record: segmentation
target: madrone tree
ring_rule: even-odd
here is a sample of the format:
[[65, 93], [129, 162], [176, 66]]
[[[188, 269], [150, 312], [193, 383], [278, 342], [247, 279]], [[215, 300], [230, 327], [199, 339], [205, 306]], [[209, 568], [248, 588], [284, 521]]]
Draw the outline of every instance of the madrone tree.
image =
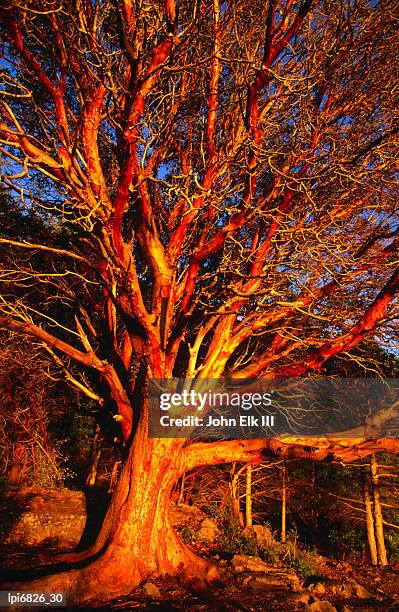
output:
[[[68, 380], [106, 411], [111, 411], [125, 445], [126, 459], [104, 525], [94, 545], [82, 555], [71, 555], [71, 561], [86, 561], [69, 571], [37, 580], [35, 590], [67, 590], [71, 602], [127, 593], [148, 574], [174, 573], [209, 581], [216, 571], [187, 548], [174, 532], [167, 513], [171, 489], [183, 472], [202, 464], [261, 460], [268, 452], [319, 459], [336, 456], [346, 461], [385, 448], [396, 450], [395, 440], [300, 440], [248, 440], [210, 443], [148, 438], [146, 385], [149, 377], [248, 377], [305, 376], [322, 372], [325, 363], [376, 336], [392, 344], [399, 291], [397, 189], [398, 21], [398, 4], [388, 0], [252, 0], [2, 0], [1, 5], [2, 66], [0, 131], [4, 184], [20, 195], [28, 211], [46, 218], [55, 240], [36, 242], [2, 233], [1, 241], [8, 259], [2, 275], [1, 325], [11, 331], [37, 338], [63, 367]], [[81, 376], [69, 372], [71, 363], [81, 364]], [[33, 265], [40, 251], [48, 265]]]

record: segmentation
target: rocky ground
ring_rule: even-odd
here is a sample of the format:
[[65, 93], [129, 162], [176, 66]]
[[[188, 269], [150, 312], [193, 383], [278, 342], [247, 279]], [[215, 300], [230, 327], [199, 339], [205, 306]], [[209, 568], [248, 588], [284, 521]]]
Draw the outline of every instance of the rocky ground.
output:
[[[205, 591], [189, 591], [173, 579], [159, 579], [146, 582], [128, 596], [113, 601], [103, 608], [93, 601], [93, 608], [117, 610], [207, 610], [281, 612], [303, 610], [313, 612], [355, 612], [377, 610], [391, 612], [399, 610], [399, 572], [397, 566], [381, 570], [357, 563], [348, 563], [286, 547], [276, 542], [267, 527], [257, 526], [245, 535], [249, 542], [255, 543], [257, 549], [248, 554], [227, 552], [223, 547], [219, 523], [192, 506], [172, 507], [173, 522], [183, 537], [199, 554], [212, 559], [218, 565], [221, 582]], [[29, 492], [29, 501], [24, 510], [21, 497], [14, 498], [14, 515], [7, 514], [11, 501], [3, 501], [0, 523], [4, 526], [8, 520], [7, 534], [0, 549], [2, 571], [10, 578], [15, 574], [46, 562], [50, 553], [69, 547], [52, 533], [60, 533], [60, 524], [77, 525], [73, 538], [76, 543], [84, 532], [84, 524], [81, 520], [84, 497], [73, 493], [70, 506], [67, 497], [61, 501], [62, 494], [50, 496], [45, 492]], [[75, 513], [79, 520], [74, 520]]]
[[383, 572], [355, 566], [343, 569], [332, 563], [326, 562], [326, 576], [322, 579], [304, 581], [280, 568], [262, 566], [262, 561], [255, 557], [240, 558], [240, 569], [235, 563], [236, 559], [220, 566], [222, 584], [206, 592], [188, 592], [173, 581], [161, 580], [146, 583], [127, 598], [122, 598], [111, 603], [109, 607], [113, 609], [126, 610], [136, 609], [181, 611], [186, 610], [207, 610], [281, 612], [299, 611], [320, 612], [363, 612], [377, 610], [389, 612], [399, 610], [399, 579], [398, 572], [390, 569]]

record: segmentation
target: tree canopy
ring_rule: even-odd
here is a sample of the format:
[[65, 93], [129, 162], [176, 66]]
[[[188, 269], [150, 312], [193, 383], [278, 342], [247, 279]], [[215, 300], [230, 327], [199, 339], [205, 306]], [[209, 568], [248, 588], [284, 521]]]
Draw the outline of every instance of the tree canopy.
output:
[[[208, 5], [161, 3], [104, 2], [42, 3], [6, 3], [2, 26], [5, 47], [2, 96], [2, 150], [9, 162], [3, 166], [4, 182], [24, 196], [27, 206], [68, 232], [69, 249], [40, 245], [54, 250], [54, 270], [40, 279], [45, 294], [58, 273], [57, 296], [78, 313], [70, 289], [80, 297], [80, 317], [63, 352], [94, 369], [104, 368], [95, 357], [106, 358], [112, 371], [118, 359], [129, 371], [133, 354], [156, 375], [218, 376], [228, 373], [234, 377], [296, 375], [319, 370], [330, 356], [349, 350], [384, 324], [380, 334], [391, 335], [398, 278], [394, 260], [397, 243], [397, 192], [395, 147], [399, 127], [396, 118], [397, 38], [391, 2], [344, 4], [340, 2], [269, 3], [267, 12], [256, 4], [215, 2]], [[88, 284], [108, 304], [94, 313], [83, 294]], [[13, 308], [19, 318], [24, 317], [23, 295], [17, 305], [8, 299], [2, 308], [6, 317]], [[24, 329], [35, 334], [42, 321], [38, 312]], [[21, 274], [35, 278], [36, 269], [24, 269]]]

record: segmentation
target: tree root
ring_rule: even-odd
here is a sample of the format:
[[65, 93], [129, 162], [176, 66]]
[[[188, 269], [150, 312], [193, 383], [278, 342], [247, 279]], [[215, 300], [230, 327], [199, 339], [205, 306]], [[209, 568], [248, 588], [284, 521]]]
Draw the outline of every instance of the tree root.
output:
[[[102, 555], [85, 567], [51, 574], [26, 582], [10, 583], [1, 587], [12, 590], [54, 593], [65, 593], [67, 605], [80, 605], [92, 602], [98, 604], [105, 603], [116, 597], [127, 595], [146, 579], [161, 576], [176, 576], [181, 584], [189, 587], [192, 591], [203, 593], [207, 591], [210, 584], [219, 580], [218, 570], [214, 563], [200, 557], [189, 549], [185, 550], [184, 561], [173, 567], [171, 563], [165, 563], [160, 567], [156, 561], [152, 566], [139, 558], [128, 558], [126, 554], [118, 556], [118, 551], [111, 547]], [[75, 555], [74, 562], [81, 553], [71, 553], [71, 557]], [[84, 559], [81, 555], [79, 561]]]

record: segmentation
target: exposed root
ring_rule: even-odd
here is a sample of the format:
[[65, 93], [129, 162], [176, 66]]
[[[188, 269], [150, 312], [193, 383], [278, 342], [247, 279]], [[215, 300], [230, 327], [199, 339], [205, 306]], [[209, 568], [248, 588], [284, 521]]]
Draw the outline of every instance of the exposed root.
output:
[[126, 580], [122, 572], [117, 576], [114, 571], [110, 574], [104, 570], [100, 573], [97, 568], [95, 562], [86, 568], [75, 570], [71, 570], [57, 574], [53, 574], [27, 582], [21, 583], [12, 583], [5, 586], [9, 589], [16, 590], [38, 592], [64, 593], [66, 597], [66, 604], [69, 606], [86, 604], [91, 601], [99, 603], [104, 603], [117, 596], [126, 595], [130, 593], [141, 581], [141, 576], [134, 581]]
[[193, 551], [183, 545], [181, 552], [183, 556], [178, 566], [172, 566], [171, 562], [163, 563], [162, 567], [156, 562], [151, 565], [145, 560], [135, 557], [130, 557], [115, 547], [110, 547], [105, 553], [85, 567], [78, 569], [73, 569], [35, 579], [29, 582], [8, 584], [7, 588], [14, 590], [42, 592], [65, 593], [67, 605], [86, 605], [90, 602], [105, 603], [116, 597], [127, 595], [144, 580], [155, 576], [170, 575], [176, 576], [181, 583], [198, 592], [205, 592], [210, 584], [218, 580], [219, 576], [216, 565], [212, 562], [197, 556]]
[[217, 566], [214, 562], [204, 559], [195, 554], [192, 550], [187, 548], [183, 567], [179, 577], [180, 581], [196, 590], [205, 590], [211, 583], [218, 581], [220, 577]]
[[51, 562], [73, 564], [81, 562], [93, 557], [96, 551], [93, 546], [89, 548], [78, 552], [74, 551], [55, 554], [51, 557]]

